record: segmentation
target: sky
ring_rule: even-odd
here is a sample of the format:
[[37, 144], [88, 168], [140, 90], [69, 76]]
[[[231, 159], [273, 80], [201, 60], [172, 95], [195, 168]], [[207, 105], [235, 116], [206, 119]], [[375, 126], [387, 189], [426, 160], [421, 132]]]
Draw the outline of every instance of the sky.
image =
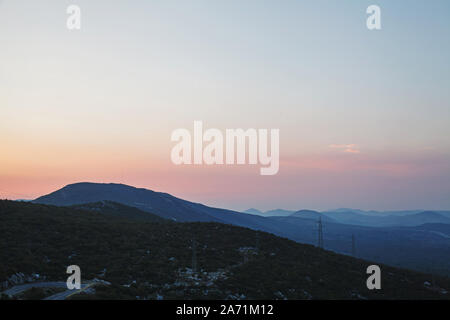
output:
[[[243, 210], [253, 207], [264, 210], [276, 208], [321, 210], [345, 207], [380, 210], [421, 209], [450, 209], [450, 2], [446, 0], [422, 1], [407, 0], [283, 1], [245, 0], [210, 1], [40, 0], [0, 0], [0, 198], [32, 199], [75, 182], [115, 182], [166, 192], [185, 199], [214, 206]], [[280, 129], [280, 171], [274, 176], [259, 176], [259, 165], [221, 166], [175, 166], [169, 158], [175, 144], [170, 139], [172, 131], [179, 128], [192, 129], [195, 120], [201, 120], [205, 127], [222, 130], [238, 128]], [[366, 8], [374, 3], [381, 8], [382, 30], [368, 30]], [[81, 7], [81, 30], [68, 30], [66, 9], [71, 3]]]

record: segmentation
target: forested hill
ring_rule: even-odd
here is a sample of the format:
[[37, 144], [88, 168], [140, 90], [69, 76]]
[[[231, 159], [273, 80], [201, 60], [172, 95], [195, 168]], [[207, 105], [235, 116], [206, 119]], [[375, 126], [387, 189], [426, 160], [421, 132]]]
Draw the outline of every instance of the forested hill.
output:
[[[92, 295], [78, 296], [83, 298], [168, 299], [398, 299], [449, 299], [450, 279], [435, 277], [435, 287], [431, 286], [432, 276], [382, 265], [382, 290], [368, 290], [366, 286], [366, 268], [372, 263], [301, 244], [266, 233], [219, 223], [178, 223], [157, 219], [153, 221], [142, 221], [138, 212], [131, 209], [132, 217], [128, 218], [120, 206], [120, 215], [108, 205], [109, 212], [102, 210], [102, 205], [90, 205], [85, 208], [60, 207], [20, 202], [0, 201], [0, 284], [11, 286], [11, 276], [18, 273], [28, 276], [39, 274], [39, 280], [63, 280], [67, 278], [66, 269], [67, 265], [80, 265], [83, 280], [102, 279], [112, 283], [108, 286], [98, 287]], [[191, 273], [194, 240], [199, 273]]]

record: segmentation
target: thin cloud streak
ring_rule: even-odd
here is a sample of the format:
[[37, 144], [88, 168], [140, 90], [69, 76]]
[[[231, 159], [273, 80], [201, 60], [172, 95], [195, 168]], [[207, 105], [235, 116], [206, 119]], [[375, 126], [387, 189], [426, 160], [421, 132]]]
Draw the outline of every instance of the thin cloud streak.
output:
[[328, 146], [333, 149], [341, 149], [342, 151], [346, 153], [350, 153], [359, 154], [360, 152], [357, 145], [355, 144], [332, 144]]

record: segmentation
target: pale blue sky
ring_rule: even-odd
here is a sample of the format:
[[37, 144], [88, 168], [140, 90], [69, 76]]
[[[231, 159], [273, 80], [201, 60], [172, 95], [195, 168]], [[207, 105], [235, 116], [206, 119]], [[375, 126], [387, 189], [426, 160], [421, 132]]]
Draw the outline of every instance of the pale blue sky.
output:
[[[422, 207], [450, 208], [450, 183], [439, 180], [450, 175], [448, 162], [450, 154], [450, 1], [363, 0], [319, 1], [205, 1], [3, 0], [0, 5], [0, 133], [10, 145], [25, 148], [45, 146], [49, 152], [61, 146], [83, 149], [88, 146], [106, 153], [112, 148], [124, 148], [143, 161], [166, 161], [170, 152], [170, 131], [180, 127], [191, 127], [194, 120], [203, 120], [209, 127], [224, 128], [251, 127], [280, 128], [282, 161], [296, 161], [304, 157], [325, 157], [331, 144], [356, 144], [372, 167], [382, 163], [384, 168], [405, 164], [420, 169], [421, 175], [390, 182], [379, 180], [375, 186], [369, 183], [377, 174], [363, 166], [355, 184], [348, 187], [348, 193], [323, 200], [317, 195], [299, 201], [296, 196], [275, 194], [270, 200], [265, 197], [263, 207], [302, 206], [329, 208], [342, 205], [376, 209], [377, 203], [362, 198], [359, 192], [378, 192], [389, 200], [386, 209]], [[289, 169], [289, 177], [266, 183], [276, 189], [294, 179], [305, 181], [305, 186], [292, 184], [292, 188], [303, 188], [312, 181], [327, 190], [329, 171], [300, 173]], [[66, 9], [69, 4], [78, 4], [82, 10], [82, 31], [66, 30]], [[382, 9], [382, 31], [369, 31], [366, 27], [366, 8], [373, 3]], [[26, 163], [20, 154], [0, 159], [10, 180]], [[213, 203], [234, 208], [250, 206], [259, 197], [249, 200], [217, 195]], [[205, 200], [209, 197], [177, 189], [178, 194]], [[427, 194], [420, 197], [420, 190], [408, 185], [427, 185]], [[402, 190], [402, 197], [386, 188], [386, 183]], [[35, 161], [43, 163], [51, 156], [43, 155]], [[169, 185], [156, 182], [157, 187], [170, 189]], [[69, 178], [55, 178], [55, 185]], [[346, 170], [339, 179], [348, 179]], [[426, 173], [431, 166], [438, 171]], [[132, 175], [125, 182], [134, 183]], [[32, 170], [43, 170], [41, 164]]]

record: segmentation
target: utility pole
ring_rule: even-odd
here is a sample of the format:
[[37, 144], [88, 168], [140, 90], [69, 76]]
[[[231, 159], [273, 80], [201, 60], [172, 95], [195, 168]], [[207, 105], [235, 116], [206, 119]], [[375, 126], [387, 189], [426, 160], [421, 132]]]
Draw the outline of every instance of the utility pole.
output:
[[319, 215], [318, 228], [318, 247], [322, 249], [324, 248], [323, 239], [323, 229], [321, 215]]
[[353, 233], [352, 236], [352, 256], [355, 257], [356, 257], [356, 250], [355, 237]]
[[195, 239], [192, 239], [192, 269], [193, 273], [196, 273], [197, 271], [197, 254], [196, 249], [197, 243]]

